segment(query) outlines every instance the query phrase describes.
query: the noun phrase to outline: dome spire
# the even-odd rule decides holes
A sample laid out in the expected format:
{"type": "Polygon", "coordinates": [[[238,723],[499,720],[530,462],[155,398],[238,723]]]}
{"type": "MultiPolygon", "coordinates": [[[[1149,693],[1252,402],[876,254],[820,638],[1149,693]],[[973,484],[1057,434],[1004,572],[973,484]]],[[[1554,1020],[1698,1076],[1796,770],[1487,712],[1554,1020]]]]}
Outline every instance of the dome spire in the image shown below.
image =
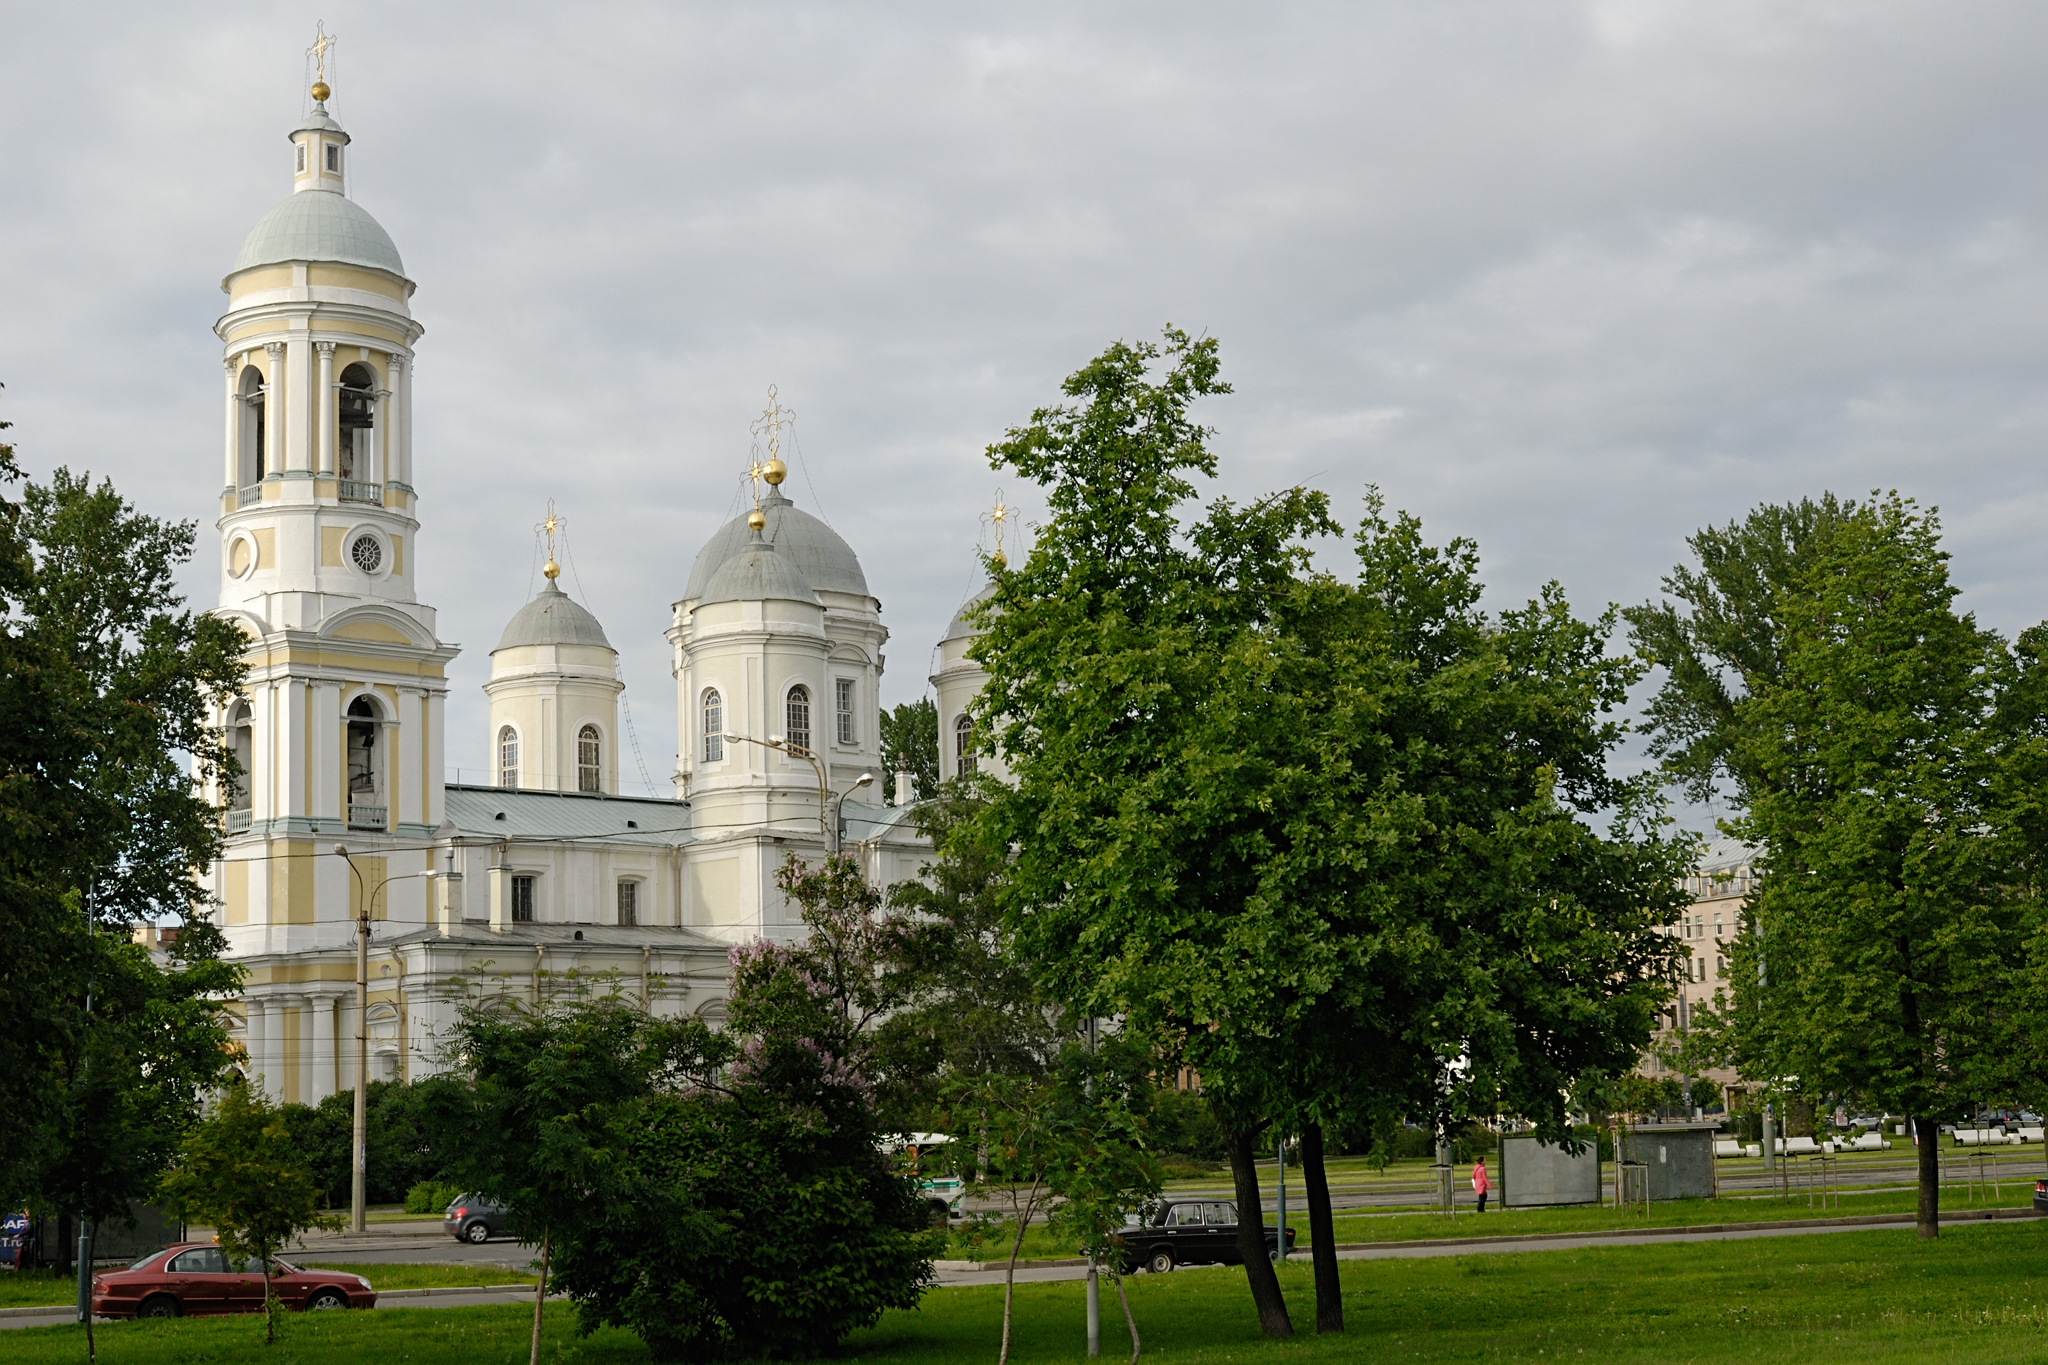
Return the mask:
{"type": "Polygon", "coordinates": [[[535,529],[546,534],[547,542],[547,560],[543,569],[544,576],[551,582],[558,578],[561,570],[555,556],[555,539],[563,521],[556,513],[554,501],[550,498],[546,518],[535,529]]]}
{"type": "Polygon", "coordinates": [[[777,490],[786,477],[786,465],[779,457],[780,427],[793,419],[793,411],[780,407],[777,386],[771,383],[768,390],[769,404],[760,418],[750,425],[750,433],[756,438],[747,474],[752,483],[754,509],[748,519],[748,525],[758,532],[765,524],[765,517],[761,510],[762,498],[760,490],[763,481],[771,487],[770,500],[775,501],[777,490]],[[761,459],[761,442],[765,437],[767,459],[761,459]]]}
{"type": "Polygon", "coordinates": [[[1003,545],[1003,539],[1006,523],[1012,514],[1012,509],[1005,504],[1001,491],[998,490],[995,504],[988,516],[994,530],[994,549],[990,559],[998,569],[1006,567],[1007,561],[1003,545]]]}
{"type": "Polygon", "coordinates": [[[316,21],[316,41],[307,49],[307,55],[314,60],[315,76],[310,92],[316,103],[324,103],[331,92],[327,84],[325,69],[328,52],[335,46],[338,40],[338,35],[329,35],[324,32],[324,21],[316,21]]]}

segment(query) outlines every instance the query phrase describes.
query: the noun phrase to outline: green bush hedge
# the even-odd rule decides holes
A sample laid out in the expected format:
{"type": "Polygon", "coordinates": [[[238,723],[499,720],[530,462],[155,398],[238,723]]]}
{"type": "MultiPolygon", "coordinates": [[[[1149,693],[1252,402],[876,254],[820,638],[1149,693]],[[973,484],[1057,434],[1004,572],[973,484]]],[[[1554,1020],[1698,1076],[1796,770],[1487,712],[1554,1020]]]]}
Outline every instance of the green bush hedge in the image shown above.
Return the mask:
{"type": "Polygon", "coordinates": [[[442,1182],[429,1180],[415,1184],[406,1193],[404,1207],[406,1212],[418,1214],[439,1214],[464,1192],[459,1186],[442,1182]]]}

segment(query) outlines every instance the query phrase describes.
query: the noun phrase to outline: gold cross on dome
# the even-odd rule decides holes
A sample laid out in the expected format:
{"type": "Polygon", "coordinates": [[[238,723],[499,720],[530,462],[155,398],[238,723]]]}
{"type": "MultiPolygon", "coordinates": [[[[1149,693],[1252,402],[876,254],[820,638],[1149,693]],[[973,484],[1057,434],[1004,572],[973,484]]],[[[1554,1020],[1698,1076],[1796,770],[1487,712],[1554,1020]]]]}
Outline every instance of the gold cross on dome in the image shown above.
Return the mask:
{"type": "Polygon", "coordinates": [[[557,577],[560,571],[555,554],[557,534],[563,524],[563,519],[558,516],[555,510],[554,500],[549,499],[547,517],[535,529],[546,534],[547,542],[547,560],[544,570],[545,576],[551,580],[557,577]]]}
{"type": "Polygon", "coordinates": [[[307,54],[316,60],[316,80],[325,83],[325,60],[328,53],[337,41],[337,36],[324,33],[324,20],[316,22],[316,40],[307,50],[307,54]]]}
{"type": "Polygon", "coordinates": [[[992,558],[999,564],[1006,564],[1006,558],[1003,548],[1003,536],[1006,522],[1013,512],[1005,503],[999,489],[994,506],[988,516],[993,525],[995,537],[995,546],[992,558]]]}
{"type": "MultiPolygon", "coordinates": [[[[771,462],[779,459],[779,428],[794,416],[793,411],[780,407],[777,386],[771,384],[768,391],[769,405],[758,420],[750,425],[750,433],[758,438],[765,436],[767,443],[767,460],[771,462]]],[[[757,462],[756,471],[765,471],[765,463],[757,462]]],[[[756,472],[753,476],[758,480],[760,473],[756,472]]]]}

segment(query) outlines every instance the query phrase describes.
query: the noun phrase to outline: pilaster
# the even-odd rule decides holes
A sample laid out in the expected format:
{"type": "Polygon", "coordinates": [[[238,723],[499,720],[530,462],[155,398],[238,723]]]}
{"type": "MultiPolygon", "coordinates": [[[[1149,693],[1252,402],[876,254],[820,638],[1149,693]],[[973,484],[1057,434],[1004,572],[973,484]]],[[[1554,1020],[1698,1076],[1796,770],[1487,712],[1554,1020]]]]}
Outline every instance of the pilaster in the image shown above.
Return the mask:
{"type": "Polygon", "coordinates": [[[285,370],[284,357],[286,348],[283,342],[274,341],[263,344],[268,360],[264,393],[265,411],[265,476],[280,473],[283,469],[283,429],[285,425],[283,402],[285,370]]]}
{"type": "Polygon", "coordinates": [[[316,341],[314,345],[318,358],[318,375],[315,390],[315,423],[318,434],[317,451],[318,473],[324,476],[333,476],[336,468],[334,447],[337,417],[333,362],[336,343],[332,341],[316,341]]]}

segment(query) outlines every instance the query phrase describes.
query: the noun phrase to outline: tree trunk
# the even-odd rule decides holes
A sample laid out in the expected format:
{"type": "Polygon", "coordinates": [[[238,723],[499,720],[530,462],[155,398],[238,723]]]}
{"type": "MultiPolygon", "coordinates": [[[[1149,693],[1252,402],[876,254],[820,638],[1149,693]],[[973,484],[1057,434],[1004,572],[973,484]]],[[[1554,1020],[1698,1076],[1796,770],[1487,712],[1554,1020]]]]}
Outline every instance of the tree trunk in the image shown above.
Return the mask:
{"type": "Polygon", "coordinates": [[[1300,1151],[1308,1209],[1316,1299],[1316,1329],[1318,1333],[1341,1333],[1344,1329],[1341,1285],[1335,1247],[1333,1220],[1324,1162],[1323,1136],[1319,1125],[1313,1122],[1304,1125],[1300,1137],[1300,1151]]]}
{"type": "Polygon", "coordinates": [[[264,1286],[264,1306],[266,1317],[266,1345],[275,1341],[276,1300],[271,1277],[270,1256],[266,1247],[259,1261],[263,1272],[264,1286]]]}
{"type": "Polygon", "coordinates": [[[1112,1273],[1114,1277],[1120,1302],[1130,1336],[1132,1351],[1129,1365],[1137,1365],[1141,1352],[1140,1337],[1124,1286],[1122,1273],[1113,1269],[1112,1273]]]}
{"type": "Polygon", "coordinates": [[[531,1340],[530,1365],[539,1365],[543,1318],[543,1310],[549,1265],[550,1243],[551,1233],[544,1231],[537,1279],[531,1340]]]}
{"type": "Polygon", "coordinates": [[[1939,1129],[1937,1120],[1931,1117],[1911,1119],[1911,1126],[1918,1139],[1918,1194],[1916,1216],[1916,1229],[1919,1239],[1933,1239],[1939,1237],[1939,1129]]]}
{"type": "Polygon", "coordinates": [[[1226,1129],[1238,1212],[1237,1249],[1245,1265],[1262,1332],[1267,1337],[1291,1337],[1292,1329],[1284,1298],[1267,1251],[1256,1160],[1250,1133],[1231,1123],[1226,1129]]]}
{"type": "Polygon", "coordinates": [[[1011,1340],[1014,1275],[1031,1212],[1035,1206],[1040,1181],[1036,1178],[1022,1210],[1018,1212],[1013,1185],[1011,1199],[1013,1211],[1017,1211],[1018,1228],[1006,1269],[1004,1305],[1001,1343],[998,1365],[1007,1365],[1011,1340]]]}

